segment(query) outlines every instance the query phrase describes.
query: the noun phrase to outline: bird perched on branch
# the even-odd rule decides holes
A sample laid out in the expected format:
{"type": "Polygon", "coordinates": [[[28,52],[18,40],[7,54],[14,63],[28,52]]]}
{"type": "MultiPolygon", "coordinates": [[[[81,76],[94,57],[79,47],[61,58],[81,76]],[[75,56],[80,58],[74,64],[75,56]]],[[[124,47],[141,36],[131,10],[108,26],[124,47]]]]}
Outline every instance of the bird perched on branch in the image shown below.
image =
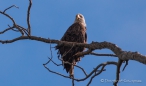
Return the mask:
{"type": "MultiPolygon", "coordinates": [[[[86,25],[84,17],[82,14],[77,14],[75,18],[75,20],[73,24],[69,27],[61,39],[61,41],[73,42],[82,43],[86,43],[87,39],[86,29],[86,25]]],[[[74,65],[76,65],[76,62],[80,61],[80,57],[78,57],[74,54],[76,54],[83,51],[84,49],[84,47],[74,46],[70,47],[66,46],[58,46],[57,44],[56,49],[58,49],[58,52],[59,56],[61,55],[63,63],[64,68],[65,68],[68,74],[69,71],[70,76],[73,76],[74,72],[74,65]]]]}

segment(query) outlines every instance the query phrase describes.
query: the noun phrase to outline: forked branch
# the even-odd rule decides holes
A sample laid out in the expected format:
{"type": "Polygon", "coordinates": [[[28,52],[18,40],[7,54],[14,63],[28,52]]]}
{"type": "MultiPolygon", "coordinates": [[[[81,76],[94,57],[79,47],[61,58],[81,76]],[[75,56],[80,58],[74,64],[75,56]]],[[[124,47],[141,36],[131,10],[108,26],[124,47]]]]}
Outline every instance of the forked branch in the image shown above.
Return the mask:
{"type": "Polygon", "coordinates": [[[3,13],[4,13],[9,9],[13,7],[18,8],[20,8],[15,5],[13,5],[9,7],[4,10],[3,13]]]}
{"type": "MultiPolygon", "coordinates": [[[[48,69],[50,68],[46,66],[50,64],[48,63],[50,63],[52,59],[51,59],[48,61],[44,64],[43,64],[46,69],[50,72],[61,76],[66,78],[70,78],[76,81],[83,81],[87,79],[91,76],[93,76],[91,75],[96,76],[103,72],[105,66],[108,65],[112,65],[110,64],[117,65],[117,62],[107,62],[99,64],[96,68],[93,69],[95,70],[93,70],[83,78],[82,79],[72,78],[70,77],[59,73],[51,70],[52,69],[48,69]],[[102,67],[100,71],[99,70],[100,67],[102,67]],[[93,75],[94,73],[95,75],[93,75]],[[98,72],[98,73],[97,74],[97,72],[98,72]]],[[[75,67],[81,68],[81,71],[83,69],[85,71],[82,67],[78,66],[75,65],[75,67]]],[[[72,64],[68,62],[64,62],[70,64],[70,65],[72,64]]],[[[53,62],[54,62],[54,61],[53,60],[53,62]]],[[[56,63],[55,62],[55,64],[56,64],[56,63]]],[[[90,80],[90,82],[91,82],[91,81],[90,80]]]]}
{"type": "Polygon", "coordinates": [[[13,29],[14,27],[15,29],[14,25],[13,27],[10,27],[0,32],[0,34],[6,33],[5,32],[13,29]]]}

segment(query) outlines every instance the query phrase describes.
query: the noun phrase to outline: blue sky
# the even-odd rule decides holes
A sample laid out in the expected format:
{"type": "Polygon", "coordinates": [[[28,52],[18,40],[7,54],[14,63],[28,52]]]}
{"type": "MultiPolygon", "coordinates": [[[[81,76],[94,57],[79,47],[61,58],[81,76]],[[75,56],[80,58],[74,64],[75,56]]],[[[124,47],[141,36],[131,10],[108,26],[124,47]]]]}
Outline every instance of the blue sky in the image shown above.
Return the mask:
{"type": "MultiPolygon", "coordinates": [[[[95,0],[91,1],[79,0],[63,0],[65,1],[57,0],[49,0],[39,1],[33,0],[33,3],[31,11],[31,17],[32,35],[46,38],[55,39],[59,40],[67,29],[73,22],[76,14],[79,13],[83,14],[86,20],[87,25],[88,43],[90,43],[93,41],[101,42],[106,41],[114,43],[121,48],[126,51],[133,51],[133,52],[137,51],[145,56],[146,54],[145,48],[146,44],[146,10],[146,0],[121,0],[123,1],[115,0],[95,0]]],[[[27,40],[22,40],[9,44],[0,44],[1,49],[0,50],[1,54],[0,55],[0,86],[59,86],[57,85],[64,86],[71,86],[71,80],[62,77],[49,72],[41,65],[49,60],[46,58],[51,56],[50,51],[49,44],[44,43],[35,41],[27,40]]],[[[141,80],[141,83],[120,82],[118,86],[144,86],[146,83],[145,79],[146,75],[144,74],[146,70],[145,65],[140,63],[136,61],[129,61],[129,65],[126,67],[125,71],[120,74],[120,78],[124,80],[141,80]]],[[[7,11],[6,13],[10,14],[15,20],[17,24],[24,26],[22,27],[27,27],[26,18],[26,12],[28,4],[28,0],[0,0],[0,9],[1,11],[10,6],[15,5],[19,7],[19,9],[13,8],[7,11]]],[[[86,56],[77,64],[83,67],[88,73],[99,64],[108,61],[117,61],[117,58],[109,57],[86,56]]],[[[95,78],[92,82],[91,86],[97,86],[95,85],[104,86],[106,85],[111,86],[112,82],[105,83],[101,83],[100,80],[103,79],[114,80],[115,78],[116,67],[114,65],[110,65],[105,67],[106,71],[101,74],[95,78]]],[[[9,19],[2,15],[0,15],[0,24],[1,22],[0,29],[1,31],[8,27],[8,24],[12,26],[12,22],[9,19]]],[[[20,36],[20,33],[12,32],[14,31],[10,31],[0,35],[0,39],[11,39],[20,36]]],[[[63,71],[63,67],[57,67],[51,63],[48,67],[54,70],[63,74],[68,75],[64,69],[63,71]]],[[[79,69],[75,68],[75,77],[80,78],[84,78],[83,73],[79,69]]],[[[84,86],[88,83],[89,79],[83,82],[76,82],[74,86],[84,86]]],[[[53,49],[53,60],[58,63],[62,63],[57,59],[56,51],[53,49]]],[[[109,50],[105,49],[103,50],[97,50],[96,53],[113,53],[109,50]]]]}

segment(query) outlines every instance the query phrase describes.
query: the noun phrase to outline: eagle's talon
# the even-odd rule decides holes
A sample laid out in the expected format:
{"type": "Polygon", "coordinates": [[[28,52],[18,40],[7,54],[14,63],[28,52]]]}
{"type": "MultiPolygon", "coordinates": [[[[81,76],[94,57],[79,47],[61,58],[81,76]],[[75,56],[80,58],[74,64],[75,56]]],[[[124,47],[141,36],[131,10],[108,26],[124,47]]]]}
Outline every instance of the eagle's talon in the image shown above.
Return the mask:
{"type": "Polygon", "coordinates": [[[74,79],[74,75],[70,75],[71,80],[73,77],[74,79]]]}

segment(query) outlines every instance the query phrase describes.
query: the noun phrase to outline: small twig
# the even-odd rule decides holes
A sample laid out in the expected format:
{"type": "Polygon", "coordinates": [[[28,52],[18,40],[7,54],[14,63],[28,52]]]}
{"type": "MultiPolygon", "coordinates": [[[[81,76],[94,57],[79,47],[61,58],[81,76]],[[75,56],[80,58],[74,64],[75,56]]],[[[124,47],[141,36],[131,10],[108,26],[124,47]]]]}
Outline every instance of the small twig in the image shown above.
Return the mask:
{"type": "Polygon", "coordinates": [[[14,27],[18,29],[22,36],[24,36],[24,32],[27,33],[24,31],[23,33],[23,29],[20,29],[22,28],[18,25],[14,24],[14,27]]]}
{"type": "MultiPolygon", "coordinates": [[[[61,58],[59,58],[60,57],[60,51],[58,50],[58,54],[59,54],[58,57],[59,60],[61,60],[62,62],[65,62],[62,59],[66,54],[69,53],[74,46],[74,43],[71,47],[67,52],[63,53],[63,55],[61,56],[61,58]]],[[[63,64],[63,65],[65,65],[63,64]]],[[[58,49],[58,48],[57,48],[58,49]]]]}
{"type": "Polygon", "coordinates": [[[103,56],[107,56],[118,57],[116,55],[112,54],[99,54],[92,52],[94,50],[89,49],[86,51],[77,53],[77,54],[74,55],[80,57],[81,57],[85,55],[90,55],[103,56]]]}
{"type": "MultiPolygon", "coordinates": [[[[50,46],[51,56],[51,60],[53,57],[52,50],[51,46],[52,48],[51,43],[51,39],[50,41],[50,46]]],[[[48,37],[48,39],[49,39],[49,38],[48,37]]]]}
{"type": "MultiPolygon", "coordinates": [[[[2,34],[9,30],[12,30],[16,32],[20,32],[21,29],[19,28],[20,29],[17,28],[18,30],[13,29],[17,27],[14,26],[11,27],[9,24],[8,26],[10,27],[4,30],[5,31],[0,32],[0,34],[2,34]]],[[[26,33],[25,30],[24,32],[26,33]]],[[[20,27],[20,26],[19,25],[19,27],[20,27]]],[[[22,29],[23,31],[23,28],[22,29]]]]}
{"type": "Polygon", "coordinates": [[[101,73],[103,70],[104,72],[104,67],[108,64],[104,63],[106,64],[102,65],[102,67],[100,71],[98,69],[98,73],[95,73],[95,75],[93,75],[87,85],[88,86],[90,85],[94,77],[95,77],[101,73]]]}
{"type": "MultiPolygon", "coordinates": [[[[15,27],[11,29],[14,30],[12,31],[19,32],[19,30],[15,30],[14,28],[16,27],[12,26],[15,27]]],[[[10,25],[7,26],[12,27],[10,25]]]]}
{"type": "Polygon", "coordinates": [[[19,30],[15,30],[14,27],[12,30],[16,32],[19,32],[19,30]]]}
{"type": "Polygon", "coordinates": [[[16,27],[13,27],[15,26],[11,27],[10,27],[1,32],[0,33],[1,34],[5,33],[6,31],[11,30],[16,27]]]}
{"type": "Polygon", "coordinates": [[[51,70],[47,67],[46,68],[46,63],[47,65],[50,61],[50,60],[44,64],[43,65],[49,72],[62,76],[66,78],[71,78],[68,76],[66,76],[62,74],[55,72],[51,70]]]}
{"type": "Polygon", "coordinates": [[[72,80],[72,86],[75,86],[73,77],[72,80]]]}
{"type": "Polygon", "coordinates": [[[7,14],[1,11],[0,12],[0,13],[6,16],[7,17],[13,22],[14,26],[16,25],[16,24],[13,18],[7,14]]]}
{"type": "Polygon", "coordinates": [[[112,54],[100,54],[93,52],[89,53],[92,55],[101,56],[109,56],[118,57],[116,55],[112,54]]]}
{"type": "MultiPolygon", "coordinates": [[[[112,61],[112,62],[106,62],[106,63],[102,63],[98,65],[94,70],[91,71],[86,77],[75,81],[83,81],[90,77],[95,71],[98,70],[101,66],[105,65],[106,66],[106,65],[110,65],[113,64],[113,65],[117,65],[117,62],[114,62],[112,61]],[[105,65],[105,64],[107,64],[105,65]]],[[[102,71],[101,72],[102,72],[102,71]]]]}
{"type": "Polygon", "coordinates": [[[13,23],[13,26],[19,30],[22,35],[23,37],[24,35],[23,31],[19,28],[15,21],[12,17],[5,13],[0,11],[0,13],[4,15],[10,19],[13,23]]]}
{"type": "Polygon", "coordinates": [[[129,60],[124,61],[126,62],[126,63],[122,71],[126,70],[125,69],[128,64],[128,62],[129,60]]]}
{"type": "Polygon", "coordinates": [[[46,65],[50,63],[51,59],[50,59],[45,63],[42,65],[46,65]]]}
{"type": "Polygon", "coordinates": [[[69,53],[74,46],[74,43],[72,46],[68,51],[63,54],[61,58],[62,58],[68,53],[69,53]]]}
{"type": "Polygon", "coordinates": [[[52,60],[53,64],[55,64],[57,66],[61,66],[63,64],[58,64],[53,61],[52,58],[50,58],[48,57],[51,62],[52,60]]]}
{"type": "Polygon", "coordinates": [[[27,12],[27,20],[28,30],[28,34],[31,35],[31,31],[30,18],[30,11],[32,4],[32,0],[29,0],[29,4],[27,12]]]}
{"type": "Polygon", "coordinates": [[[28,32],[24,27],[17,25],[18,26],[20,30],[18,31],[21,31],[21,33],[24,32],[23,35],[25,33],[29,38],[30,36],[28,33],[28,32]],[[22,29],[20,29],[20,28],[21,28],[22,29]]]}
{"type": "Polygon", "coordinates": [[[85,70],[83,70],[85,69],[77,65],[74,66],[77,67],[82,70],[85,75],[86,77],[87,75],[87,74],[85,70]]]}
{"type": "MultiPolygon", "coordinates": [[[[102,67],[100,71],[98,69],[98,73],[95,73],[95,75],[93,75],[87,85],[88,86],[89,86],[95,76],[99,75],[99,74],[103,72],[101,71],[103,71],[105,66],[108,65],[112,64],[117,65],[119,63],[115,62],[105,62],[107,63],[102,63],[101,67],[102,65],[102,67]]],[[[95,68],[94,70],[96,71],[95,68]]],[[[96,69],[97,69],[97,68],[96,67],[96,69]]]]}
{"type": "Polygon", "coordinates": [[[83,52],[79,52],[73,56],[82,57],[84,57],[82,56],[87,55],[93,51],[90,49],[86,50],[88,51],[83,52]]]}
{"type": "Polygon", "coordinates": [[[13,7],[18,8],[20,8],[15,5],[13,5],[9,7],[4,10],[3,13],[4,13],[9,9],[13,7]]]}

